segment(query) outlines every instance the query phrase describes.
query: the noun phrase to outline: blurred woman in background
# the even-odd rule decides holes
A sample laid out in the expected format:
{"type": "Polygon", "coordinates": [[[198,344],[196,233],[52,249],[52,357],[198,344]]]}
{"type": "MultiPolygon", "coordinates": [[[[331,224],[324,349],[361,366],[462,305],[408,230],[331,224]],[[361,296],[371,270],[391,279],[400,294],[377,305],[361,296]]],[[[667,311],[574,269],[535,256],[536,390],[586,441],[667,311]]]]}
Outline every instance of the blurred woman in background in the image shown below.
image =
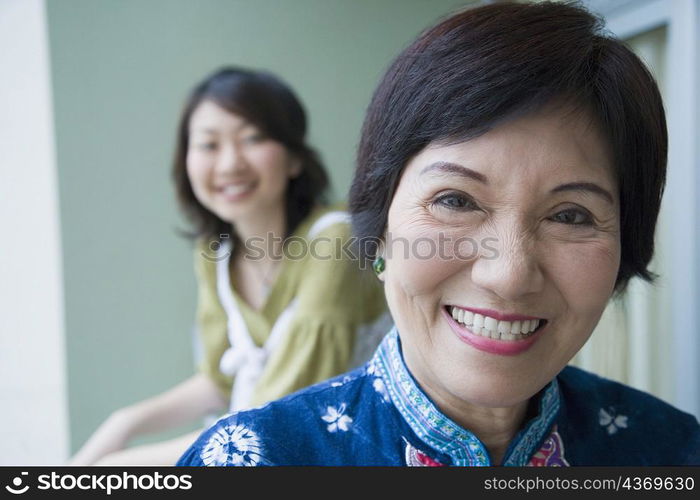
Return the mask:
{"type": "Polygon", "coordinates": [[[195,268],[198,284],[197,337],[200,355],[199,372],[167,392],[114,412],[72,459],[72,464],[173,464],[199,432],[164,442],[121,451],[133,437],[190,423],[208,415],[256,406],[337,374],[367,360],[389,323],[381,288],[361,272],[357,261],[339,251],[350,237],[348,214],[323,202],[329,179],[317,153],[306,144],[306,114],[291,88],[270,73],[228,67],[212,74],[194,88],[181,116],[173,173],[179,202],[193,227],[195,268]]]}

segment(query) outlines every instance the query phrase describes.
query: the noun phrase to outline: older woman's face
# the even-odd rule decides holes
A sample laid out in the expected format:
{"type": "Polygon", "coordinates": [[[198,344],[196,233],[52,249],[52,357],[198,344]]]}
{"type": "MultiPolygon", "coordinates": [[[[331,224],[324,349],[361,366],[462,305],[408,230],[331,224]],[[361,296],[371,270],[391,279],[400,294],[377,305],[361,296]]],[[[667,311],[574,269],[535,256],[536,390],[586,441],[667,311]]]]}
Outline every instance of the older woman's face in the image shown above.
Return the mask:
{"type": "Polygon", "coordinates": [[[513,120],[477,138],[454,145],[430,145],[408,162],[389,209],[385,251],[387,266],[383,276],[388,303],[400,333],[406,362],[416,379],[438,404],[466,403],[492,407],[511,406],[527,400],[551,380],[587,341],[613,291],[620,260],[619,205],[609,150],[597,129],[584,115],[551,110],[513,120]]]}

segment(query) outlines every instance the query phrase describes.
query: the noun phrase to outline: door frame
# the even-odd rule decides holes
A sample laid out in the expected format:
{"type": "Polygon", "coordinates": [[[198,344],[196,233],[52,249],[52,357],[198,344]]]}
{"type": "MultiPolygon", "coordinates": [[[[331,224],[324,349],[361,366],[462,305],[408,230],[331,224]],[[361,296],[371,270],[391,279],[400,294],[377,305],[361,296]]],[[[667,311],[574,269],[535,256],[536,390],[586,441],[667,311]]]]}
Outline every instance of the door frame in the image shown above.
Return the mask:
{"type": "MultiPolygon", "coordinates": [[[[696,90],[699,86],[700,28],[700,0],[651,0],[616,5],[612,2],[590,2],[605,17],[607,29],[621,39],[626,39],[663,26],[667,29],[666,63],[668,70],[665,77],[666,98],[665,103],[669,137],[668,174],[664,200],[668,213],[673,214],[673,220],[665,232],[669,239],[663,243],[668,250],[667,268],[668,272],[667,281],[671,300],[670,323],[668,331],[656,332],[661,337],[670,337],[674,388],[673,405],[700,417],[700,300],[700,266],[697,261],[700,254],[700,171],[698,133],[700,122],[700,104],[696,90]]],[[[635,368],[633,359],[633,371],[645,370],[644,365],[635,368]]]]}

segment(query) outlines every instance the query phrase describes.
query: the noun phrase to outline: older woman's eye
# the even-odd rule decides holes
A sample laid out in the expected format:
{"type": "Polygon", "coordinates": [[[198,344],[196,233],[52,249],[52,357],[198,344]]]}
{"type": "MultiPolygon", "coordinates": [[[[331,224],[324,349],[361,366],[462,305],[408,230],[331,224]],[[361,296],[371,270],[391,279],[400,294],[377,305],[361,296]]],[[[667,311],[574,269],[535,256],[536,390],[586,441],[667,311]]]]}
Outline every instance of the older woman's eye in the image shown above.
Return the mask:
{"type": "Polygon", "coordinates": [[[593,220],[590,214],[584,211],[576,209],[568,209],[559,212],[552,217],[551,219],[559,223],[570,225],[593,225],[593,220]]]}
{"type": "Polygon", "coordinates": [[[441,196],[436,199],[434,203],[435,204],[440,207],[455,210],[474,210],[479,208],[469,196],[459,193],[450,193],[441,196]]]}

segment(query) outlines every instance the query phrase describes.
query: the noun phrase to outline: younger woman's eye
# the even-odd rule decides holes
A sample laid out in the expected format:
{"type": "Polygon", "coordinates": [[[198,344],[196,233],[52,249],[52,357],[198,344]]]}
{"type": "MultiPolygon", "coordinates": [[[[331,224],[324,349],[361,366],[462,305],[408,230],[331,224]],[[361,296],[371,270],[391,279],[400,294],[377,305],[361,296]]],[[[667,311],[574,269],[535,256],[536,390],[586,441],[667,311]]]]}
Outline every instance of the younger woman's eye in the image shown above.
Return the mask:
{"type": "Polygon", "coordinates": [[[452,210],[463,211],[479,209],[478,207],[472,198],[462,193],[448,193],[437,198],[434,203],[441,207],[452,210]]]}
{"type": "Polygon", "coordinates": [[[247,144],[256,144],[261,142],[265,140],[265,136],[261,133],[252,133],[246,135],[242,137],[242,141],[247,144]]]}
{"type": "Polygon", "coordinates": [[[551,217],[552,220],[559,223],[570,225],[577,225],[588,226],[593,224],[593,219],[590,214],[583,210],[570,208],[559,212],[551,217]]]}
{"type": "Polygon", "coordinates": [[[218,145],[214,142],[201,142],[195,144],[195,147],[200,150],[205,151],[212,151],[216,150],[217,146],[218,145]]]}

